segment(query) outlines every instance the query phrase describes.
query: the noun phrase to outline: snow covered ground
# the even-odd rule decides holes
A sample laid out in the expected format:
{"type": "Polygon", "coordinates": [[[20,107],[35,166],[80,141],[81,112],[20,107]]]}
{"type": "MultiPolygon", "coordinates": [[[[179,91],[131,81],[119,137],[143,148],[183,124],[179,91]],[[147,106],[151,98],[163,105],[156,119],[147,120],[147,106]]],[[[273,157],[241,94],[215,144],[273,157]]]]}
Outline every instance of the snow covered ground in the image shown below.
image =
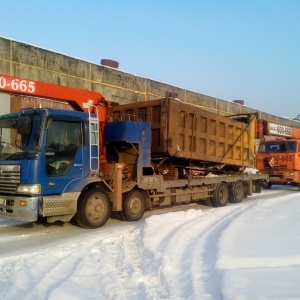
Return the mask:
{"type": "MultiPolygon", "coordinates": [[[[72,236],[57,242],[53,241],[40,247],[29,247],[17,249],[11,253],[0,253],[0,299],[54,299],[214,299],[300,299],[300,221],[299,214],[300,210],[299,191],[292,187],[287,195],[278,197],[276,190],[262,191],[269,197],[243,201],[241,204],[229,205],[222,208],[203,210],[193,209],[151,216],[143,221],[132,223],[121,223],[125,226],[105,226],[97,230],[78,230],[78,235],[72,236]]],[[[11,236],[0,240],[0,244],[11,242],[15,239],[27,239],[34,233],[31,228],[24,228],[22,236],[11,236]]],[[[5,220],[0,219],[0,231],[12,225],[5,220]]],[[[47,229],[43,233],[47,238],[47,229]]]]}

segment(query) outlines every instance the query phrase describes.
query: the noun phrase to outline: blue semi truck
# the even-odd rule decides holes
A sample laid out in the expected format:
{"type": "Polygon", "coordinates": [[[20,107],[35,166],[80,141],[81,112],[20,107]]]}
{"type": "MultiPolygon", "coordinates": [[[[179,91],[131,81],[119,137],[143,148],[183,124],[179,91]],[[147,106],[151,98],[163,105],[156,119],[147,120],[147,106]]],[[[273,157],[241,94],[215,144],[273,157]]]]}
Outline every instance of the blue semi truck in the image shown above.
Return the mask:
{"type": "Polygon", "coordinates": [[[268,179],[267,175],[246,173],[236,170],[237,166],[231,159],[231,164],[234,168],[220,173],[222,163],[215,165],[219,175],[211,176],[212,170],[204,172],[202,167],[191,167],[192,159],[189,164],[178,169],[185,169],[184,175],[178,177],[176,165],[170,163],[168,169],[175,169],[174,175],[168,178],[166,168],[160,172],[160,168],[169,158],[165,156],[160,159],[151,152],[153,134],[150,122],[141,119],[135,120],[113,120],[110,112],[111,104],[99,93],[3,75],[0,75],[0,91],[8,93],[34,96],[64,101],[70,104],[74,110],[62,110],[43,107],[27,108],[14,113],[0,116],[0,217],[27,222],[34,222],[41,218],[47,218],[48,222],[62,221],[67,222],[74,218],[80,226],[87,228],[98,228],[105,224],[113,211],[118,212],[123,220],[134,221],[141,219],[146,209],[152,209],[153,206],[186,203],[203,199],[214,206],[223,206],[230,202],[241,202],[244,197],[260,190],[261,183],[268,179]]]}

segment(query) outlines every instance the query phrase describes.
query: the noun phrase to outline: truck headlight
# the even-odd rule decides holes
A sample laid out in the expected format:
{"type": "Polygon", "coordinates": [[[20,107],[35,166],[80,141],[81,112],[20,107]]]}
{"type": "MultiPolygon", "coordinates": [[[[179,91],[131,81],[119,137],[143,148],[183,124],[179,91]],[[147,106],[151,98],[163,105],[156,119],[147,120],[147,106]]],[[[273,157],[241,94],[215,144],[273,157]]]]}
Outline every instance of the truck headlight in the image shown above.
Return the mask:
{"type": "Polygon", "coordinates": [[[17,191],[17,193],[24,194],[40,194],[41,190],[40,185],[38,184],[35,184],[31,185],[22,185],[18,186],[17,191]]]}
{"type": "Polygon", "coordinates": [[[292,172],[288,174],[290,175],[288,176],[298,177],[299,173],[298,175],[298,172],[292,172]]]}

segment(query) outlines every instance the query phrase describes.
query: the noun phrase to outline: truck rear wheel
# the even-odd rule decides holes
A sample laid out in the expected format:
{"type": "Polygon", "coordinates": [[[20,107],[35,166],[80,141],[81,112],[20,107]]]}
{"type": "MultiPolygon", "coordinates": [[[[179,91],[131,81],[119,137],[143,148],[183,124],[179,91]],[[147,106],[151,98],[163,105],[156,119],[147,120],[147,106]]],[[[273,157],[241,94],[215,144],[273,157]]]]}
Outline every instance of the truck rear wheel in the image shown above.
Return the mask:
{"type": "Polygon", "coordinates": [[[270,182],[268,182],[262,185],[263,189],[271,189],[272,185],[272,183],[270,182]]]}
{"type": "Polygon", "coordinates": [[[224,182],[220,182],[214,191],[213,195],[211,199],[211,202],[214,207],[217,207],[226,206],[229,200],[229,190],[227,184],[224,182]]]}
{"type": "Polygon", "coordinates": [[[127,194],[123,203],[123,211],[121,212],[120,213],[123,219],[130,221],[136,221],[140,220],[143,216],[145,211],[145,199],[142,193],[142,192],[137,189],[134,189],[127,194]]]}
{"type": "Polygon", "coordinates": [[[229,201],[232,203],[238,203],[242,202],[243,199],[245,194],[245,188],[243,182],[240,180],[238,180],[231,185],[229,189],[229,201]]]}
{"type": "Polygon", "coordinates": [[[111,210],[111,205],[107,195],[97,188],[94,188],[86,193],[79,201],[78,205],[78,209],[75,217],[77,222],[81,227],[88,228],[98,228],[104,225],[107,221],[110,216],[111,210]]]}

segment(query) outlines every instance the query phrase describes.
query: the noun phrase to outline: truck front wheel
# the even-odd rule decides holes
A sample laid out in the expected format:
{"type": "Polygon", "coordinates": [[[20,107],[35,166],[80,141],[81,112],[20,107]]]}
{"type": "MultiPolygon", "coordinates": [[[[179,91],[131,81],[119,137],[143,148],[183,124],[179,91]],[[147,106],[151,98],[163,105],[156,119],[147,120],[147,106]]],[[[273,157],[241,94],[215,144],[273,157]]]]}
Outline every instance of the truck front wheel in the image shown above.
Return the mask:
{"type": "Polygon", "coordinates": [[[140,220],[143,216],[145,211],[145,199],[142,193],[142,192],[137,189],[130,191],[125,198],[123,204],[123,211],[121,212],[122,218],[123,219],[130,221],[136,221],[140,220]]]}
{"type": "Polygon", "coordinates": [[[214,191],[213,195],[211,199],[211,202],[214,207],[226,206],[229,200],[229,190],[227,184],[224,182],[220,182],[214,191]]]}
{"type": "Polygon", "coordinates": [[[107,221],[110,216],[111,210],[111,205],[107,195],[103,193],[100,189],[94,188],[86,193],[79,199],[78,208],[77,212],[75,217],[77,222],[81,227],[88,228],[98,228],[104,225],[107,221]]]}

